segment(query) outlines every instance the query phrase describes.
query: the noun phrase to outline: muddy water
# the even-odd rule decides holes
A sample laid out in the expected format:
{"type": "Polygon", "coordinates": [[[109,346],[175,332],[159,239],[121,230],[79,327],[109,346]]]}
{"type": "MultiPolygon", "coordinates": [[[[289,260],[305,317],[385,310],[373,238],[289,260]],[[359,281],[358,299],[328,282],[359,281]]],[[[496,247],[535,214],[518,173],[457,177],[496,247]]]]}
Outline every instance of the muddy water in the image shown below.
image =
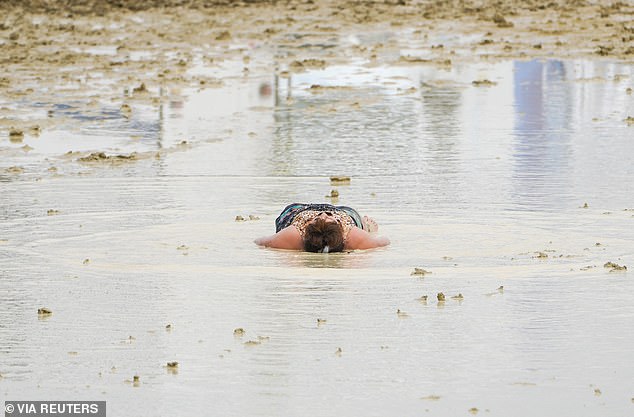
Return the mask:
{"type": "MultiPolygon", "coordinates": [[[[242,73],[243,61],[225,61],[222,85],[155,92],[162,100],[136,104],[129,116],[110,103],[1,101],[4,107],[25,115],[46,112],[64,122],[11,142],[6,131],[0,144],[0,393],[5,400],[106,400],[111,416],[221,415],[226,416],[434,415],[551,416],[622,416],[634,410],[633,322],[634,210],[634,129],[625,119],[634,114],[632,66],[600,61],[514,61],[437,67],[407,63],[389,67],[354,64],[276,76],[259,70],[256,55],[250,73],[242,73]],[[273,232],[273,220],[284,205],[294,201],[325,201],[333,188],[340,193],[335,203],[350,205],[376,218],[393,245],[379,250],[327,255],[268,250],[254,246],[253,238],[273,232]],[[138,157],[133,160],[78,161],[91,152],[138,157]],[[349,185],[330,185],[330,175],[351,176],[349,185]],[[631,270],[615,272],[603,265],[610,260],[631,270]],[[423,277],[410,275],[416,266],[431,272],[423,277]],[[37,316],[40,307],[51,309],[53,315],[37,316]],[[440,291],[447,295],[444,304],[435,299],[440,291]]],[[[203,64],[191,71],[206,74],[203,64]]]]}

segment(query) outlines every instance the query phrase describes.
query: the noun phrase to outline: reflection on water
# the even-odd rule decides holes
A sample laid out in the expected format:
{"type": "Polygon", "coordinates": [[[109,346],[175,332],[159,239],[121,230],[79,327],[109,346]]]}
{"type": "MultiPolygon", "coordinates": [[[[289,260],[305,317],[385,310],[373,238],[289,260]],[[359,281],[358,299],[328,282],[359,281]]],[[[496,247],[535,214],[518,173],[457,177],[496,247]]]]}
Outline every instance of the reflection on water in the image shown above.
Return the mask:
{"type": "Polygon", "coordinates": [[[572,81],[567,78],[566,64],[559,61],[532,61],[528,62],[515,62],[514,67],[514,94],[516,111],[514,155],[515,167],[514,177],[516,181],[514,188],[520,205],[526,204],[529,208],[536,203],[551,201],[555,204],[570,198],[570,194],[573,172],[571,168],[571,136],[574,132],[572,124],[572,113],[574,106],[569,85],[572,81]]]}
{"type": "MultiPolygon", "coordinates": [[[[627,87],[632,87],[632,67],[623,64],[548,60],[452,66],[334,66],[281,77],[255,70],[211,88],[160,91],[160,100],[137,103],[129,119],[110,105],[89,110],[76,103],[51,103],[70,120],[17,143],[0,140],[0,391],[5,398],[103,398],[114,415],[241,415],[421,415],[460,415],[475,407],[490,416],[577,415],[627,415],[634,397],[631,324],[634,319],[629,272],[609,272],[606,261],[633,266],[634,136],[624,119],[634,111],[627,87]],[[255,237],[272,233],[277,213],[291,201],[323,201],[349,205],[376,218],[393,245],[374,251],[323,255],[261,249],[251,242],[255,237]],[[171,151],[125,164],[82,164],[67,151],[154,152],[171,151]],[[349,185],[331,185],[329,175],[350,175],[349,185]],[[36,317],[38,307],[50,308],[54,315],[44,319],[36,317]],[[432,271],[423,277],[409,275],[415,266],[432,271]],[[179,361],[178,373],[167,372],[165,363],[179,361]],[[489,87],[471,84],[483,78],[494,82],[489,87]],[[339,190],[339,200],[325,199],[332,189],[339,190]],[[439,291],[448,295],[445,303],[435,301],[439,291]],[[140,376],[140,387],[128,383],[134,375],[140,376]],[[243,337],[233,335],[238,326],[247,330],[243,337]]],[[[241,59],[225,66],[243,69],[241,59]]]]}

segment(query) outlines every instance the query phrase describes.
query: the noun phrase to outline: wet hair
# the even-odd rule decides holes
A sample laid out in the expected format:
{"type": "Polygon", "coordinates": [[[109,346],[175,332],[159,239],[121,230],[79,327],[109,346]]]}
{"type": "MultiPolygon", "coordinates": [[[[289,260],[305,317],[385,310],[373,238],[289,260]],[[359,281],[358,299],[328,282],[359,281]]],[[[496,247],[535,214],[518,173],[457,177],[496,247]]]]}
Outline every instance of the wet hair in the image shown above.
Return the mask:
{"type": "Polygon", "coordinates": [[[340,224],[336,222],[329,222],[324,219],[318,217],[305,226],[304,241],[304,249],[309,252],[339,252],[343,251],[344,247],[343,230],[340,224]]]}

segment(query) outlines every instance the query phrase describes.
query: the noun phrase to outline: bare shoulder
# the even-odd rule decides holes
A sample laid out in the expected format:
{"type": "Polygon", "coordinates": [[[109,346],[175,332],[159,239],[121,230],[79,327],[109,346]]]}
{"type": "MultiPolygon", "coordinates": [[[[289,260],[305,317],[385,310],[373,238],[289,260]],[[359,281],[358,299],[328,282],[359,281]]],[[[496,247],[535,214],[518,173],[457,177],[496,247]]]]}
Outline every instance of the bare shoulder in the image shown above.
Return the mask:
{"type": "Polygon", "coordinates": [[[303,250],[303,242],[298,230],[293,226],[289,226],[273,235],[259,238],[254,241],[257,245],[280,249],[299,250],[303,250]]]}
{"type": "Polygon", "coordinates": [[[347,237],[346,241],[345,248],[349,250],[364,249],[369,249],[386,246],[390,244],[389,238],[383,237],[375,236],[363,230],[356,227],[353,227],[350,231],[347,237]]]}

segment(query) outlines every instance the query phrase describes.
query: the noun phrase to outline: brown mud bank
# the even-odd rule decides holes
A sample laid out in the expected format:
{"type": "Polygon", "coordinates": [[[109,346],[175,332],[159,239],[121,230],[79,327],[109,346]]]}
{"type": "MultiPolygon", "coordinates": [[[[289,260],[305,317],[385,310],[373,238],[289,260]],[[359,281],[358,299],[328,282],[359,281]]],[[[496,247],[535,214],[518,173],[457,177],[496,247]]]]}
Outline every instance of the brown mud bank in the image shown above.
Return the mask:
{"type": "MultiPolygon", "coordinates": [[[[400,0],[369,1],[347,0],[339,1],[291,0],[283,1],[245,0],[241,1],[215,0],[0,0],[0,9],[4,16],[0,21],[0,38],[10,50],[54,44],[58,42],[42,39],[52,35],[67,46],[73,45],[73,35],[84,35],[88,42],[95,36],[105,40],[113,28],[82,29],[83,20],[92,16],[104,16],[115,20],[123,14],[142,12],[152,13],[155,18],[150,31],[157,41],[170,39],[174,36],[185,36],[195,43],[205,38],[206,32],[212,28],[230,30],[230,35],[216,40],[262,38],[274,40],[285,33],[292,33],[299,30],[330,33],[348,29],[358,29],[357,25],[368,25],[369,31],[376,25],[388,25],[394,28],[409,27],[425,33],[447,30],[453,33],[468,33],[475,30],[487,36],[470,45],[475,48],[500,44],[501,49],[489,51],[488,55],[520,55],[539,50],[540,54],[576,54],[581,53],[630,59],[634,56],[634,4],[626,2],[594,2],[577,0],[542,1],[492,0],[432,1],[400,0]],[[161,25],[160,16],[169,18],[169,25],[161,25]],[[45,19],[32,20],[38,14],[46,14],[45,19]],[[442,21],[454,22],[452,26],[441,26],[442,21]]],[[[128,33],[132,34],[138,29],[148,29],[146,23],[127,27],[128,33]]],[[[4,60],[16,61],[16,57],[4,56],[4,60]]]]}

